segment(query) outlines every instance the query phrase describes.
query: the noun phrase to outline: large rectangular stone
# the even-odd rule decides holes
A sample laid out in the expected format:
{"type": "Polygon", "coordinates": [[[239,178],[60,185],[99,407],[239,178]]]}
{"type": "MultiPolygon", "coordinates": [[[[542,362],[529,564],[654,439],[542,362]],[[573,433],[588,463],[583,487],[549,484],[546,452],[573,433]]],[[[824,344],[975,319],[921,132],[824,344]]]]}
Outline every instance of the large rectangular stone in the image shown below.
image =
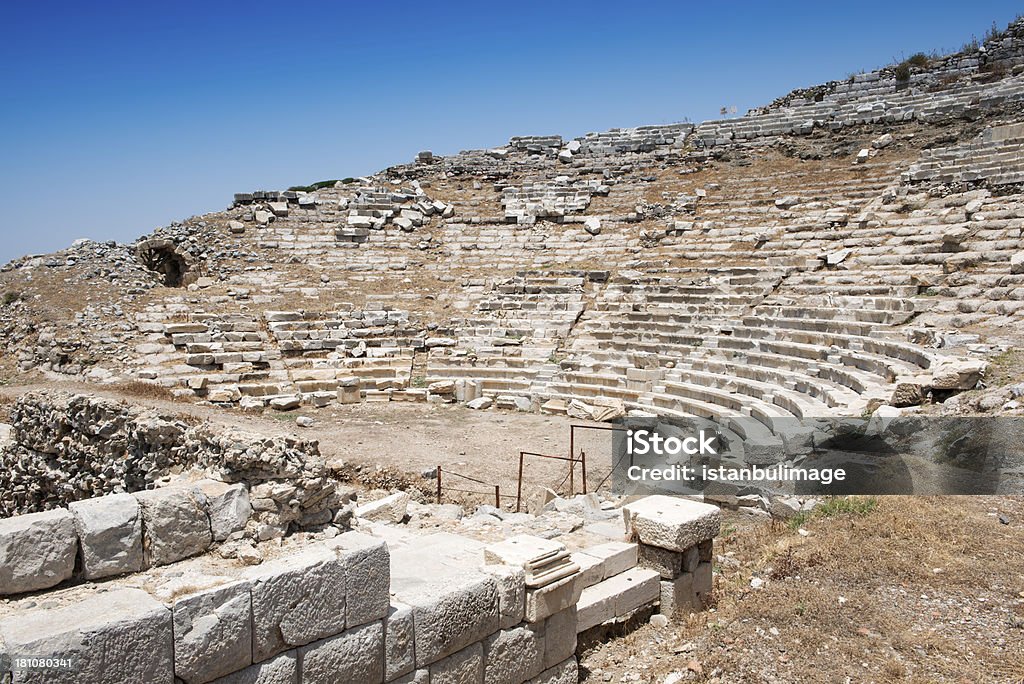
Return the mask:
{"type": "Polygon", "coordinates": [[[429,678],[430,684],[483,684],[484,670],[483,648],[481,643],[473,643],[465,648],[429,666],[429,678]]]}
{"type": "Polygon", "coordinates": [[[415,637],[413,613],[411,606],[392,600],[388,615],[384,622],[385,638],[385,681],[390,681],[413,671],[415,667],[415,660],[414,641],[415,637]]]}
{"type": "Polygon", "coordinates": [[[73,516],[64,508],[28,514],[0,520],[0,596],[48,588],[70,578],[74,570],[78,543],[73,516]]]}
{"type": "Polygon", "coordinates": [[[82,564],[82,574],[85,579],[96,579],[124,573],[137,572],[143,568],[142,518],[141,509],[137,500],[130,494],[115,494],[69,503],[80,543],[82,564]]]}
{"type": "Polygon", "coordinates": [[[253,632],[253,661],[259,662],[291,648],[341,633],[346,627],[345,562],[330,549],[314,548],[271,561],[246,572],[245,576],[251,583],[253,632]]]}
{"type": "Polygon", "coordinates": [[[543,626],[539,625],[523,625],[509,629],[503,629],[486,638],[483,643],[485,668],[484,675],[484,684],[518,684],[540,673],[544,668],[544,656],[545,648],[543,626]]]}
{"type": "Polygon", "coordinates": [[[678,497],[663,495],[652,495],[626,505],[622,508],[628,536],[633,540],[673,551],[682,552],[699,543],[717,536],[721,522],[721,510],[715,506],[678,497]]]}
{"type": "Polygon", "coordinates": [[[213,541],[209,518],[204,503],[204,498],[189,487],[167,487],[135,493],[142,510],[143,526],[144,561],[147,566],[165,565],[204,552],[213,541]]]}
{"type": "Polygon", "coordinates": [[[583,549],[581,553],[600,559],[602,571],[602,580],[626,571],[636,566],[638,561],[638,545],[634,543],[620,542],[614,541],[583,549]]]}
{"type": "Polygon", "coordinates": [[[338,635],[315,642],[299,649],[299,666],[302,684],[381,684],[384,674],[384,637],[382,621],[376,621],[346,631],[338,635]]]}
{"type": "Polygon", "coordinates": [[[14,681],[29,684],[76,684],[82,682],[101,684],[174,684],[171,611],[139,589],[115,589],[60,608],[36,610],[10,615],[0,621],[0,642],[5,643],[8,655],[44,658],[69,658],[73,666],[67,670],[19,671],[14,681]]]}
{"type": "Polygon", "coordinates": [[[577,605],[578,612],[577,627],[581,632],[615,618],[624,616],[644,605],[658,601],[660,594],[660,574],[653,570],[642,568],[634,568],[612,577],[584,590],[577,605]]]}
{"type": "Polygon", "coordinates": [[[211,684],[299,684],[299,679],[297,659],[297,650],[290,650],[271,659],[255,664],[216,680],[211,684]]]}
{"type": "Polygon", "coordinates": [[[390,602],[390,555],[386,542],[382,539],[358,532],[347,532],[329,541],[327,547],[334,549],[343,564],[345,579],[346,611],[346,626],[350,628],[386,617],[388,613],[390,602]]]}
{"type": "Polygon", "coordinates": [[[537,622],[576,604],[583,589],[581,583],[577,581],[578,573],[540,588],[526,590],[525,619],[529,622],[537,622]]]}
{"type": "Polygon", "coordinates": [[[544,665],[543,670],[553,667],[575,653],[577,644],[578,620],[576,605],[546,618],[544,625],[544,665]]]}
{"type": "Polygon", "coordinates": [[[565,661],[543,672],[535,678],[528,681],[526,684],[578,684],[579,680],[579,674],[578,665],[575,655],[565,661]]]}
{"type": "Polygon", "coordinates": [[[201,480],[194,485],[206,498],[211,527],[212,536],[215,541],[223,541],[231,535],[244,529],[252,514],[247,487],[241,483],[230,484],[213,480],[201,480]]]}
{"type": "Polygon", "coordinates": [[[504,629],[522,623],[525,607],[525,573],[522,568],[505,565],[485,565],[482,569],[486,573],[494,577],[497,583],[500,621],[500,627],[504,629]]]}
{"type": "Polygon", "coordinates": [[[672,579],[680,575],[683,570],[683,564],[684,554],[679,552],[669,550],[645,544],[639,544],[639,565],[659,572],[664,579],[672,579]]]}
{"type": "Polygon", "coordinates": [[[187,684],[202,684],[246,667],[252,663],[252,635],[250,585],[243,580],[199,590],[174,599],[172,607],[175,676],[187,684]]]}

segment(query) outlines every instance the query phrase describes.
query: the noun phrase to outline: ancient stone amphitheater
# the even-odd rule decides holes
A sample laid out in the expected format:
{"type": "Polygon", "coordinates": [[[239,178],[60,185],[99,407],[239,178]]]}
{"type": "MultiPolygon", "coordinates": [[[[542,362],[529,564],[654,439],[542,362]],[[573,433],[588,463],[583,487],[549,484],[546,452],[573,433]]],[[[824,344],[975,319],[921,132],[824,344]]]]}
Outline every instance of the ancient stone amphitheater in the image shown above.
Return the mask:
{"type": "Polygon", "coordinates": [[[429,152],[372,176],[236,194],[227,209],[163,227],[129,245],[80,241],[61,253],[16,259],[0,271],[2,365],[12,398],[20,385],[42,385],[14,402],[10,426],[0,433],[0,529],[0,595],[20,595],[0,607],[0,643],[11,657],[69,655],[72,669],[15,670],[14,681],[269,682],[576,682],[576,637],[658,607],[669,616],[700,607],[711,586],[711,544],[720,520],[712,505],[657,499],[626,502],[607,498],[568,499],[538,516],[491,511],[497,527],[471,538],[438,531],[427,541],[401,526],[411,512],[444,520],[445,507],[423,507],[400,493],[356,506],[357,491],[332,479],[315,442],[204,427],[154,409],[84,395],[145,383],[163,388],[183,404],[202,403],[233,414],[420,401],[443,411],[453,403],[505,416],[527,411],[600,422],[630,415],[709,418],[732,427],[751,445],[747,463],[774,463],[801,451],[782,427],[787,421],[905,411],[1019,413],[1018,389],[999,387],[999,371],[1019,346],[1024,308],[1024,20],[980,46],[952,55],[861,74],[794,93],[736,119],[615,129],[568,140],[556,135],[514,137],[499,147],[438,157],[429,152]],[[581,535],[550,538],[567,510],[586,520],[581,535]]]}

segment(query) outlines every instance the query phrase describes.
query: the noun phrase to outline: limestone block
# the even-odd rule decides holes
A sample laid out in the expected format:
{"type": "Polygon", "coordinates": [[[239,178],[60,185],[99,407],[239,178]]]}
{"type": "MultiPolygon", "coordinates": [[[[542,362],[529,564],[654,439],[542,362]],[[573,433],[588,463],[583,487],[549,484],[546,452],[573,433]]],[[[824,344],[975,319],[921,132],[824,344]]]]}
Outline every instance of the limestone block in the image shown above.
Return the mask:
{"type": "Polygon", "coordinates": [[[542,672],[540,675],[533,679],[529,680],[526,684],[578,684],[579,680],[578,664],[574,655],[558,665],[542,672]]]}
{"type": "Polygon", "coordinates": [[[450,575],[443,586],[428,582],[419,589],[399,593],[398,597],[413,607],[415,630],[415,652],[417,667],[424,667],[494,633],[499,627],[498,598],[497,583],[493,577],[476,573],[450,575]]]}
{"type": "Polygon", "coordinates": [[[28,514],[0,520],[0,595],[19,593],[51,587],[71,577],[74,569],[78,543],[73,515],[66,509],[55,510],[28,514]]]}
{"type": "Polygon", "coordinates": [[[244,576],[251,584],[253,635],[253,661],[258,662],[296,646],[302,646],[317,640],[340,633],[344,630],[346,605],[345,594],[346,580],[344,562],[331,550],[313,548],[271,561],[247,571],[244,576]]]}
{"type": "Polygon", "coordinates": [[[241,483],[229,484],[213,480],[203,480],[196,483],[196,487],[206,498],[213,539],[217,541],[223,541],[233,533],[244,529],[252,513],[247,486],[241,483]]]}
{"type": "Polygon", "coordinates": [[[1024,274],[1024,252],[1017,252],[1011,256],[1010,263],[1010,273],[1015,275],[1024,274]]]}
{"type": "Polygon", "coordinates": [[[662,495],[653,495],[623,506],[624,517],[628,536],[643,543],[674,551],[681,552],[701,542],[714,537],[720,532],[721,512],[718,507],[677,497],[662,495]]]}
{"type": "Polygon", "coordinates": [[[299,684],[297,650],[291,650],[263,662],[255,664],[216,680],[211,684],[299,684]]]}
{"type": "Polygon", "coordinates": [[[621,573],[636,566],[638,562],[638,545],[634,543],[612,541],[584,549],[582,553],[600,559],[602,567],[602,580],[621,573]]]}
{"type": "MultiPolygon", "coordinates": [[[[543,631],[540,626],[524,625],[513,628],[500,630],[483,641],[484,663],[484,684],[517,684],[537,675],[544,669],[544,640],[543,631]]],[[[572,638],[575,644],[575,632],[572,638]]]]}
{"type": "Polygon", "coordinates": [[[141,507],[143,522],[144,563],[148,566],[165,565],[201,553],[207,549],[212,541],[210,523],[201,495],[186,487],[167,487],[140,492],[134,494],[141,507]]]}
{"type": "Polygon", "coordinates": [[[248,582],[239,581],[198,591],[174,600],[172,608],[175,676],[187,684],[202,684],[248,666],[252,663],[252,636],[250,590],[248,582]]]}
{"type": "Polygon", "coordinates": [[[430,684],[483,684],[484,669],[483,648],[482,643],[475,643],[429,666],[429,678],[430,684]]]}
{"type": "Polygon", "coordinates": [[[601,560],[595,557],[582,552],[575,552],[571,554],[572,561],[578,565],[580,569],[577,580],[584,589],[603,580],[604,566],[601,560]]]}
{"type": "Polygon", "coordinates": [[[392,681],[390,684],[429,684],[429,670],[425,669],[420,669],[392,681]]]}
{"type": "Polygon", "coordinates": [[[356,515],[361,518],[374,521],[396,523],[401,523],[405,517],[410,497],[407,492],[396,492],[396,493],[375,501],[357,507],[356,515]]]}
{"type": "Polygon", "coordinates": [[[69,508],[73,516],[81,548],[82,574],[85,579],[94,579],[141,570],[143,561],[142,526],[141,509],[136,498],[129,494],[114,494],[70,503],[69,508]]]}
{"type": "Polygon", "coordinates": [[[358,532],[347,532],[329,541],[328,547],[334,550],[343,566],[345,581],[344,589],[346,598],[345,616],[346,624],[349,628],[386,617],[390,607],[390,556],[386,542],[382,539],[358,532]]]}
{"type": "Polygon", "coordinates": [[[101,684],[174,684],[171,612],[143,591],[136,589],[115,589],[63,607],[14,614],[0,620],[0,637],[11,655],[23,654],[41,658],[52,657],[72,658],[74,662],[73,670],[50,670],[19,673],[16,681],[28,684],[76,684],[82,682],[101,684]]]}
{"type": "Polygon", "coordinates": [[[661,580],[660,585],[660,613],[672,619],[700,610],[701,606],[698,602],[693,589],[693,573],[686,572],[671,580],[661,580]]]}
{"type": "Polygon", "coordinates": [[[540,588],[526,590],[525,618],[527,622],[535,623],[576,604],[583,589],[581,583],[577,581],[578,573],[540,588]]]}
{"type": "Polygon", "coordinates": [[[639,546],[639,556],[638,561],[639,565],[659,572],[664,579],[672,579],[678,576],[682,572],[683,554],[642,543],[639,546]]]}
{"type": "MultiPolygon", "coordinates": [[[[577,642],[577,610],[575,605],[549,617],[544,624],[544,669],[553,667],[575,653],[577,642]]],[[[655,582],[655,592],[658,586],[655,582]]]]}
{"type": "Polygon", "coordinates": [[[414,624],[412,608],[405,604],[393,600],[384,624],[385,636],[385,649],[384,653],[385,671],[385,681],[390,681],[413,671],[415,667],[414,638],[414,624]]]}
{"type": "Polygon", "coordinates": [[[485,565],[482,570],[496,579],[497,586],[500,621],[500,627],[504,629],[522,623],[525,607],[525,571],[521,568],[505,565],[485,565]]]}
{"type": "Polygon", "coordinates": [[[578,630],[583,631],[616,617],[622,617],[643,606],[658,601],[660,592],[660,574],[656,571],[644,568],[633,568],[584,590],[577,605],[578,613],[578,630]]]}
{"type": "Polygon", "coordinates": [[[299,649],[299,666],[303,684],[335,684],[342,682],[349,684],[378,684],[383,681],[384,667],[384,637],[382,620],[350,629],[340,634],[310,644],[299,649]]]}

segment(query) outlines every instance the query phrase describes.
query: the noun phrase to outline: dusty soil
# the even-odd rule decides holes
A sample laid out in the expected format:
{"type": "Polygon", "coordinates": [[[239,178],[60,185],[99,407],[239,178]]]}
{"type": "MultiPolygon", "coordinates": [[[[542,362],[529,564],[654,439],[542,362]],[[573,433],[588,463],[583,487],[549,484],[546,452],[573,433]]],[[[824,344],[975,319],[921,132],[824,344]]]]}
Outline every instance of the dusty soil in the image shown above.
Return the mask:
{"type": "Polygon", "coordinates": [[[649,623],[623,639],[595,647],[582,660],[583,682],[715,682],[722,684],[817,682],[835,684],[869,682],[887,683],[986,682],[1005,684],[1024,681],[1024,499],[1007,497],[880,497],[872,511],[815,517],[797,528],[732,513],[717,543],[713,607],[686,624],[659,629],[649,623]]]}
{"type": "MultiPolygon", "coordinates": [[[[0,423],[6,414],[6,405],[19,395],[32,390],[51,389],[85,392],[201,419],[215,425],[235,427],[263,434],[290,433],[317,440],[329,465],[338,470],[348,466],[370,471],[381,468],[410,474],[415,479],[441,465],[443,486],[482,492],[477,496],[455,491],[444,495],[460,502],[486,501],[493,504],[493,485],[500,486],[503,508],[513,508],[518,479],[518,460],[520,450],[567,457],[571,425],[585,423],[560,416],[490,410],[477,412],[460,405],[433,405],[395,402],[336,405],[320,409],[307,407],[287,412],[266,411],[254,413],[189,402],[124,392],[115,387],[47,382],[0,388],[0,423]],[[299,416],[310,416],[316,421],[312,428],[299,428],[295,421],[299,416]],[[477,482],[458,477],[455,473],[474,478],[477,482]]],[[[524,495],[532,495],[543,486],[568,495],[568,465],[565,461],[529,457],[524,466],[524,495]]],[[[588,481],[593,488],[607,475],[611,466],[607,432],[589,433],[577,439],[577,456],[581,448],[588,452],[588,481]]],[[[574,478],[576,493],[582,490],[582,474],[578,466],[574,478]]]]}

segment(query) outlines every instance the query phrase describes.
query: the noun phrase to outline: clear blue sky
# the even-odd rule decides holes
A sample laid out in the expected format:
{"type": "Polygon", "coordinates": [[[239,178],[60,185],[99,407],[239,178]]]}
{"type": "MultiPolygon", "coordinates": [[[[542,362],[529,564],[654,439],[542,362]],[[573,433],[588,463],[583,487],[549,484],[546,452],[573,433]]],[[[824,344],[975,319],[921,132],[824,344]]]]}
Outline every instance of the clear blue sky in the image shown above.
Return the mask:
{"type": "Polygon", "coordinates": [[[715,118],[723,104],[743,112],[796,88],[870,69],[920,50],[955,48],[996,22],[1002,27],[1024,8],[1019,3],[979,0],[968,2],[599,2],[317,2],[39,2],[5,2],[0,58],[0,264],[19,255],[60,249],[79,237],[128,241],[170,221],[228,206],[232,193],[365,174],[412,158],[421,148],[443,153],[502,145],[511,135],[557,133],[568,136],[615,127],[715,118]]]}

